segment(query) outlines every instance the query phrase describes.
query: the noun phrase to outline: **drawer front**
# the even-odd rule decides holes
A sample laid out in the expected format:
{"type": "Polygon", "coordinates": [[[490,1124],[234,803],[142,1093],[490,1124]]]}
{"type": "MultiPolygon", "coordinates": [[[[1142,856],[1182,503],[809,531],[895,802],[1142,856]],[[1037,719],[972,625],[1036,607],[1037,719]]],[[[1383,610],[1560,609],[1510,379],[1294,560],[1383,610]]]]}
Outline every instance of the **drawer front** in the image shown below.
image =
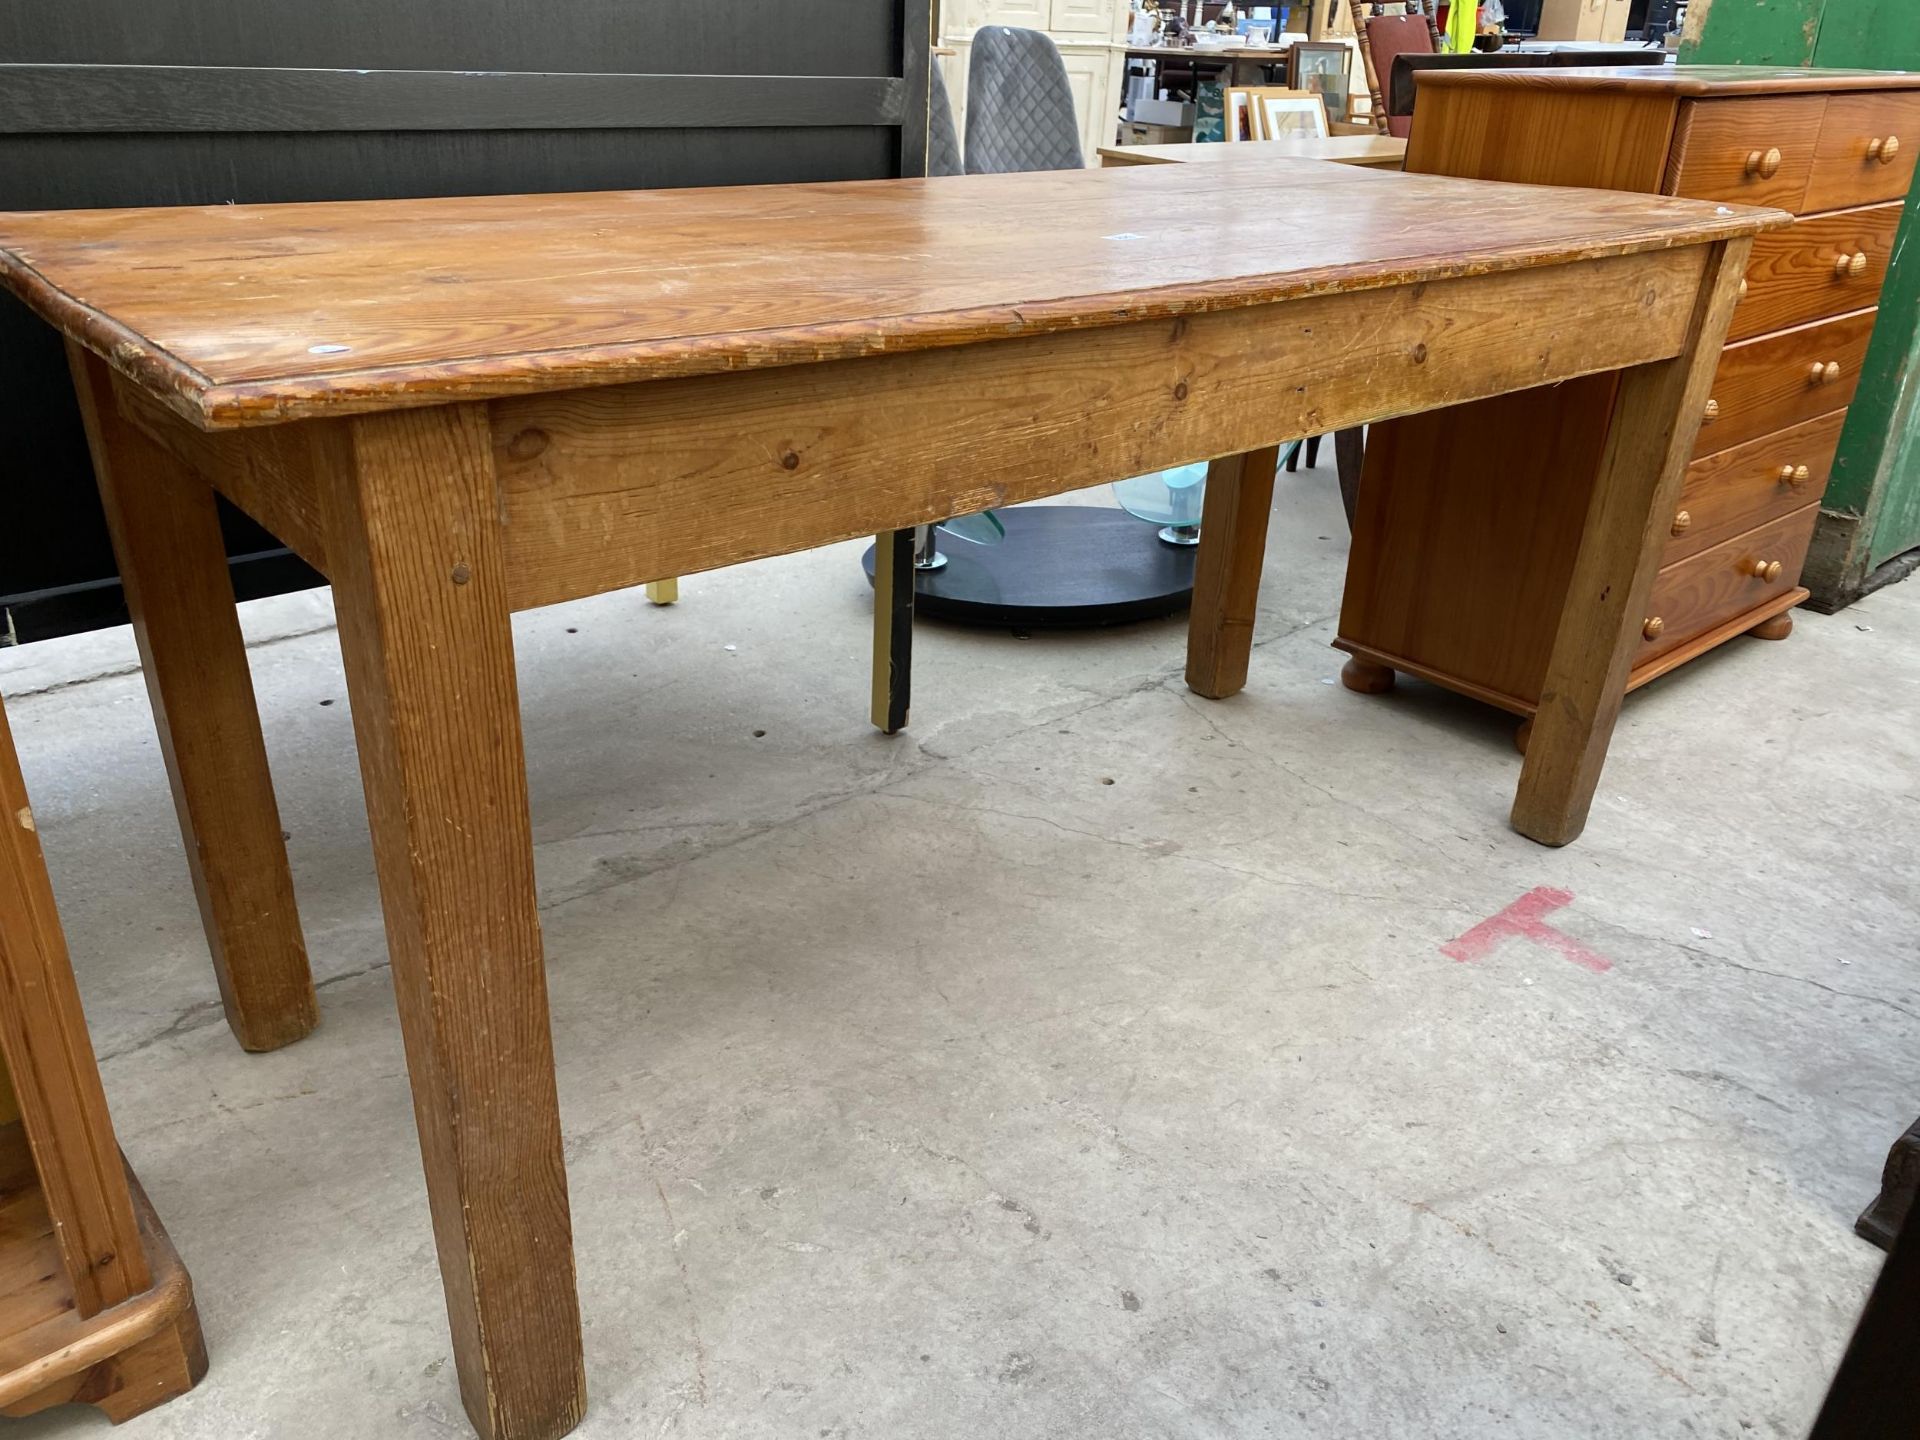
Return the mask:
{"type": "Polygon", "coordinates": [[[1847,411],[1841,410],[1697,460],[1689,466],[1661,565],[1676,563],[1819,500],[1824,492],[1847,411]]]}
{"type": "Polygon", "coordinates": [[[1829,96],[1802,207],[1808,212],[1905,198],[1914,176],[1916,154],[1920,154],[1920,92],[1869,92],[1829,96]]]}
{"type": "Polygon", "coordinates": [[[1659,572],[1643,625],[1643,641],[1634,663],[1643,664],[1797,586],[1820,509],[1815,503],[1748,533],[1732,539],[1659,572]]]}
{"type": "Polygon", "coordinates": [[[1716,374],[1694,452],[1696,459],[1849,405],[1855,391],[1877,311],[1867,310],[1727,346],[1716,374]]]}
{"type": "Polygon", "coordinates": [[[1758,235],[1728,338],[1735,341],[1876,305],[1904,207],[1898,202],[1801,218],[1788,228],[1758,235]]]}
{"type": "Polygon", "coordinates": [[[1682,105],[1664,187],[1666,194],[1800,210],[1806,189],[1827,96],[1808,96],[1688,101],[1682,105]]]}

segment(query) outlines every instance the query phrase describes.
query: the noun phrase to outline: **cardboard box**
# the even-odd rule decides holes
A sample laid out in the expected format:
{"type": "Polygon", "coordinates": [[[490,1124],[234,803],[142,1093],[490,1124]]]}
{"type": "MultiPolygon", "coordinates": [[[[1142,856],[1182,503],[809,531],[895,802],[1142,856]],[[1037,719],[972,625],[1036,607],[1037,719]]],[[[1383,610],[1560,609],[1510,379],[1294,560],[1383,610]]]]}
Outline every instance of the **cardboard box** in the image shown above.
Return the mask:
{"type": "Polygon", "coordinates": [[[1536,36],[1539,40],[1620,41],[1625,38],[1631,0],[1544,0],[1536,36]]]}
{"type": "Polygon", "coordinates": [[[1126,121],[1120,126],[1120,144],[1124,146],[1187,143],[1193,139],[1191,126],[1165,126],[1126,121]]]}
{"type": "Polygon", "coordinates": [[[1192,103],[1146,98],[1133,100],[1128,111],[1128,119],[1134,123],[1162,126],[1191,127],[1194,119],[1194,107],[1192,103]]]}

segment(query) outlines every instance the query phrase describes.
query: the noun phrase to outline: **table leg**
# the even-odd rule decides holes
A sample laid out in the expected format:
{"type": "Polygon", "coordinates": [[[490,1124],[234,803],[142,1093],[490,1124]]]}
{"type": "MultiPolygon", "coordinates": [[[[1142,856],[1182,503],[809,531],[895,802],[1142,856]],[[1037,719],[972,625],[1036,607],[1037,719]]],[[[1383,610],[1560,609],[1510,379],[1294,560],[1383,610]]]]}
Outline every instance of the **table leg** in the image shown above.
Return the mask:
{"type": "Polygon", "coordinates": [[[1620,707],[1672,512],[1694,444],[1752,243],[1746,237],[1712,247],[1685,346],[1675,358],[1621,371],[1607,438],[1533,724],[1510,822],[1520,833],[1549,846],[1570,843],[1583,830],[1620,707]]]}
{"type": "Polygon", "coordinates": [[[300,1038],[315,1028],[318,1012],[213,492],[206,482],[120,416],[106,363],[70,345],[71,366],[196,892],[229,1026],[247,1051],[272,1050],[300,1038]]]}
{"type": "Polygon", "coordinates": [[[1208,471],[1190,617],[1186,679],[1190,689],[1209,698],[1225,698],[1239,692],[1246,682],[1279,448],[1266,447],[1213,461],[1208,471]]]}
{"type": "Polygon", "coordinates": [[[586,1409],[580,1326],[535,881],[502,536],[485,408],[459,405],[336,421],[314,433],[321,506],[402,1028],[463,1404],[484,1440],[547,1440],[572,1430],[586,1409]]]}
{"type": "Polygon", "coordinates": [[[871,722],[888,735],[906,728],[909,719],[915,586],[915,530],[908,528],[878,535],[875,544],[871,722]]]}

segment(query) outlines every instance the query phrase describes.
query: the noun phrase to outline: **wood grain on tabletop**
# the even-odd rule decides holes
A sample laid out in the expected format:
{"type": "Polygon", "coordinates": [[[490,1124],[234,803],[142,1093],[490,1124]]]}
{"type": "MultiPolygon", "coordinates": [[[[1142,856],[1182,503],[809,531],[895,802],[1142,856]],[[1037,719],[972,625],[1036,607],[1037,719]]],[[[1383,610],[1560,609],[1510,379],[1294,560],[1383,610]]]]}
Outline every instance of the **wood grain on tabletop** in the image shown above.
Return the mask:
{"type": "Polygon", "coordinates": [[[17,213],[0,217],[0,279],[43,315],[202,425],[214,427],[953,344],[1261,303],[1315,292],[1366,288],[1691,244],[1752,233],[1786,217],[1652,197],[1594,192],[1543,203],[1536,189],[1507,190],[1295,161],[1258,158],[1210,165],[725,189],[148,210],[17,213]]]}

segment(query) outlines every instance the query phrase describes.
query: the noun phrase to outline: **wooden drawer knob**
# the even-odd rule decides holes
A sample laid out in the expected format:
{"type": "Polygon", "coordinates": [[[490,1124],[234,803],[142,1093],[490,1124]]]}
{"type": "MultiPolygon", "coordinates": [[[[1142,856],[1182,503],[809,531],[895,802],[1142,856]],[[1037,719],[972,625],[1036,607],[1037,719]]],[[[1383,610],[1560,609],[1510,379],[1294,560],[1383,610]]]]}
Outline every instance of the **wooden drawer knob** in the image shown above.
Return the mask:
{"type": "Polygon", "coordinates": [[[1811,365],[1809,372],[1809,382],[1816,385],[1833,383],[1839,378],[1840,368],[1837,362],[1816,362],[1811,365]]]}
{"type": "Polygon", "coordinates": [[[1871,161],[1876,160],[1883,164],[1891,164],[1900,152],[1901,143],[1897,134],[1882,138],[1877,137],[1870,140],[1867,147],[1867,158],[1871,161]]]}
{"type": "Polygon", "coordinates": [[[1851,255],[1843,253],[1836,258],[1833,272],[1836,279],[1843,279],[1860,276],[1866,272],[1868,261],[1865,253],[1857,252],[1851,255]]]}
{"type": "Polygon", "coordinates": [[[1779,472],[1779,479],[1781,483],[1791,485],[1796,487],[1807,483],[1810,478],[1810,470],[1808,466],[1787,464],[1782,466],[1779,472]]]}
{"type": "Polygon", "coordinates": [[[1719,402],[1715,399],[1710,398],[1706,403],[1704,411],[1704,420],[1709,422],[1719,419],[1720,409],[1719,402]]]}
{"type": "Polygon", "coordinates": [[[1745,170],[1748,177],[1772,178],[1779,170],[1783,158],[1780,149],[1771,147],[1764,151],[1757,150],[1750,152],[1746,161],[1745,170]]]}
{"type": "Polygon", "coordinates": [[[1677,536],[1688,530],[1691,524],[1690,512],[1683,509],[1676,513],[1671,526],[1671,533],[1677,536]]]}
{"type": "Polygon", "coordinates": [[[1777,560],[1769,561],[1756,559],[1746,562],[1746,569],[1749,574],[1765,583],[1772,583],[1778,579],[1783,569],[1781,562],[1777,560]]]}
{"type": "Polygon", "coordinates": [[[1662,617],[1655,616],[1645,620],[1642,629],[1643,637],[1649,641],[1656,640],[1664,632],[1664,621],[1662,617]]]}
{"type": "Polygon", "coordinates": [[[1868,258],[1864,252],[1856,252],[1851,259],[1849,266],[1849,274],[1854,277],[1862,276],[1868,268],[1868,258]]]}
{"type": "Polygon", "coordinates": [[[1749,290],[1749,280],[1743,277],[1739,283],[1738,290],[1738,296],[1742,299],[1746,298],[1749,290]]]}

